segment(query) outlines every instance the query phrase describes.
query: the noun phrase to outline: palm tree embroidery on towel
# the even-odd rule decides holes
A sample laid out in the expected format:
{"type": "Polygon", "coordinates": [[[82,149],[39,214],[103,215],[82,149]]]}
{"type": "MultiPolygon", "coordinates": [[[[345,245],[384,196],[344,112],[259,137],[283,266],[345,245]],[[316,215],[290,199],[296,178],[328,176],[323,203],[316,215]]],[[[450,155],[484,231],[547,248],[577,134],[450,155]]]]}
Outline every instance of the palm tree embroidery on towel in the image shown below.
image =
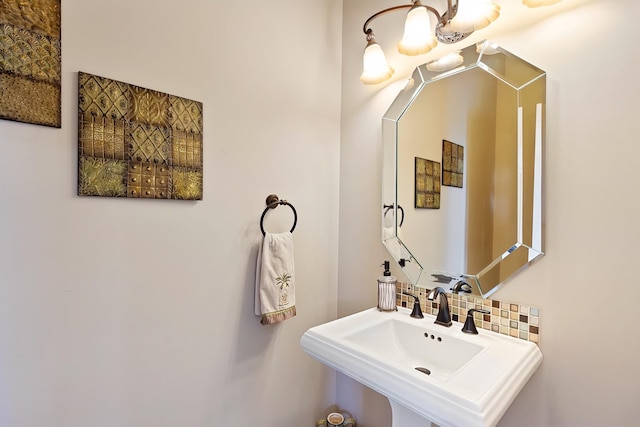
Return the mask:
{"type": "Polygon", "coordinates": [[[280,276],[276,277],[276,284],[280,289],[280,299],[279,306],[286,306],[288,303],[288,292],[286,288],[290,287],[289,282],[292,276],[287,273],[282,273],[280,276]]]}

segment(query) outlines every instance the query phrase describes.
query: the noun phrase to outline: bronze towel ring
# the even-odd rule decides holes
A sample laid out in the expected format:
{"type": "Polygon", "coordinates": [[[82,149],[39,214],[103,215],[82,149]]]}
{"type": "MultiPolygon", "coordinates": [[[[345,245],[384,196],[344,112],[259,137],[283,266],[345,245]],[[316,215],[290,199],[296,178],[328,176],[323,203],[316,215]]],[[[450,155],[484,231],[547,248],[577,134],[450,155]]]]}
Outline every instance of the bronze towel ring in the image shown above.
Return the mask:
{"type": "Polygon", "coordinates": [[[285,200],[280,200],[277,195],[271,194],[266,198],[266,202],[267,206],[263,212],[261,216],[260,223],[260,228],[262,232],[263,236],[266,235],[263,225],[264,218],[269,209],[275,209],[279,205],[285,205],[289,206],[292,210],[294,215],[294,220],[293,225],[290,231],[292,234],[297,224],[297,213],[295,208],[290,203],[285,200]]]}

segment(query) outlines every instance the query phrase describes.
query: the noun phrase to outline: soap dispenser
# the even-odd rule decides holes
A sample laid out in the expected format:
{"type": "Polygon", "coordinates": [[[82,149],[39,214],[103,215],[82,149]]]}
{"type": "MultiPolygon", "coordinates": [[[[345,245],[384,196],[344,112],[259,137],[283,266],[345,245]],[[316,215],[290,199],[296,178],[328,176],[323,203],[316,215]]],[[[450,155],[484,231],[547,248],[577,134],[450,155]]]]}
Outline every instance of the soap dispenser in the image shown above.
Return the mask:
{"type": "Polygon", "coordinates": [[[396,282],[397,284],[396,278],[391,275],[389,268],[389,261],[385,261],[383,265],[384,269],[383,275],[378,278],[378,301],[377,308],[381,311],[397,311],[396,295],[397,289],[396,282]]]}

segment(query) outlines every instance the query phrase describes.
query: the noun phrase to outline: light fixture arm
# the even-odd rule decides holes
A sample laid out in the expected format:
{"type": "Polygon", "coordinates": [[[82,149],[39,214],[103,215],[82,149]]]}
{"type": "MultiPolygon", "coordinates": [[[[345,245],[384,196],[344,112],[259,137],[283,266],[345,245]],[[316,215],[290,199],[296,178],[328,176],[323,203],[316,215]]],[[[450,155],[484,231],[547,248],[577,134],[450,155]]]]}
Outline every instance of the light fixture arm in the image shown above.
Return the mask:
{"type": "MultiPolygon", "coordinates": [[[[369,41],[373,35],[372,29],[368,27],[371,22],[379,17],[399,10],[410,9],[416,6],[423,7],[435,15],[438,22],[442,22],[444,15],[441,17],[438,11],[434,8],[430,6],[421,4],[419,0],[412,0],[412,4],[408,5],[400,5],[381,10],[368,18],[363,25],[363,31],[369,41]]],[[[449,15],[449,19],[454,16],[457,9],[458,0],[447,0],[448,6],[448,11],[445,13],[449,15]],[[455,1],[455,6],[452,5],[452,1],[455,1]]]]}
{"type": "Polygon", "coordinates": [[[439,23],[445,24],[452,19],[454,18],[457,13],[458,9],[458,0],[449,0],[447,1],[448,5],[447,12],[443,15],[441,21],[439,18],[439,23]]]}

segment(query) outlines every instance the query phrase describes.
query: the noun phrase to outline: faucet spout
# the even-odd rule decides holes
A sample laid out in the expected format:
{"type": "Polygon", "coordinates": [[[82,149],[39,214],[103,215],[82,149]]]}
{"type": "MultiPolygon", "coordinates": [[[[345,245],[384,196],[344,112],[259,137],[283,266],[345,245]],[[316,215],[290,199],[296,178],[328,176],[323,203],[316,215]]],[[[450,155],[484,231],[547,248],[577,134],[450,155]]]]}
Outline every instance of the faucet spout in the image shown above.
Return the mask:
{"type": "Polygon", "coordinates": [[[436,318],[435,323],[446,327],[450,327],[452,325],[451,316],[445,290],[440,287],[436,287],[430,291],[427,297],[428,300],[433,301],[439,297],[438,301],[439,305],[438,313],[436,318]]]}

